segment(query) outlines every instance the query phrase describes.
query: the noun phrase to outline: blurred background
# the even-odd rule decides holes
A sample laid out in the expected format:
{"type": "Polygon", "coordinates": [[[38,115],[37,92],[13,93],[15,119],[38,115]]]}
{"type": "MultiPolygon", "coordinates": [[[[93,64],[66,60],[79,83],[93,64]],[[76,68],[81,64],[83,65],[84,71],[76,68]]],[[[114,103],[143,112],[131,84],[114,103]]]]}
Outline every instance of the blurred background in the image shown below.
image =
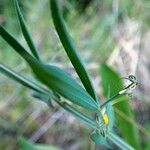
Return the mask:
{"type": "MultiPolygon", "coordinates": [[[[99,68],[100,64],[104,62],[110,65],[115,70],[120,73],[121,77],[126,77],[131,74],[135,75],[140,83],[132,95],[132,99],[130,103],[135,114],[136,122],[133,123],[139,131],[141,135],[140,141],[142,145],[143,149],[150,149],[150,75],[150,50],[149,46],[150,40],[150,0],[60,0],[60,3],[64,17],[70,32],[87,67],[92,76],[92,79],[100,99],[103,99],[103,95],[100,84],[99,68]]],[[[15,150],[19,149],[18,143],[17,141],[18,135],[23,135],[33,142],[45,143],[59,147],[66,150],[89,150],[94,146],[89,137],[89,129],[85,127],[85,125],[81,123],[62,109],[57,106],[51,109],[45,104],[32,97],[32,91],[9,79],[0,73],[0,149],[7,150],[15,150]]],[[[69,72],[76,78],[78,78],[66,55],[55,31],[52,21],[49,4],[49,0],[32,0],[28,1],[24,0],[20,0],[20,6],[31,34],[42,58],[46,62],[56,65],[65,69],[69,72]]],[[[27,48],[26,44],[21,33],[15,10],[14,5],[12,0],[0,0],[0,22],[6,28],[27,48]]],[[[33,79],[30,68],[26,64],[19,55],[12,51],[10,47],[0,38],[0,62],[4,63],[12,68],[16,71],[28,78],[33,79]]],[[[97,150],[102,148],[96,147],[97,150]]]]}

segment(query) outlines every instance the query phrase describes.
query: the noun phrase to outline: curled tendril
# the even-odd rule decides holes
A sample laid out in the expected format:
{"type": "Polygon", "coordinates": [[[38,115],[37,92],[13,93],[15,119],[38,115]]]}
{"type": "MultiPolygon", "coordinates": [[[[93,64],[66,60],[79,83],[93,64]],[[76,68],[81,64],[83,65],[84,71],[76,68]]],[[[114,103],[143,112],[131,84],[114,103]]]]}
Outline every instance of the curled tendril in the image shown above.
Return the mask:
{"type": "Polygon", "coordinates": [[[135,76],[133,75],[129,75],[128,79],[132,82],[136,82],[137,80],[135,76]]]}
{"type": "Polygon", "coordinates": [[[134,75],[130,75],[127,77],[123,77],[119,79],[126,79],[132,82],[136,82],[137,80],[135,76],[134,75]]]}
{"type": "Polygon", "coordinates": [[[136,77],[133,75],[129,75],[128,78],[123,78],[121,79],[126,79],[131,82],[130,83],[130,84],[125,87],[124,89],[119,92],[120,96],[122,94],[129,94],[130,95],[132,90],[135,89],[135,88],[138,84],[136,77]]]}
{"type": "Polygon", "coordinates": [[[127,95],[131,96],[132,90],[136,87],[138,83],[136,77],[133,75],[129,75],[128,78],[124,78],[124,77],[120,79],[126,79],[131,82],[124,88],[116,94],[103,103],[100,107],[100,109],[101,109],[107,105],[105,104],[107,104],[115,99],[120,96],[124,94],[129,94],[127,95]]]}

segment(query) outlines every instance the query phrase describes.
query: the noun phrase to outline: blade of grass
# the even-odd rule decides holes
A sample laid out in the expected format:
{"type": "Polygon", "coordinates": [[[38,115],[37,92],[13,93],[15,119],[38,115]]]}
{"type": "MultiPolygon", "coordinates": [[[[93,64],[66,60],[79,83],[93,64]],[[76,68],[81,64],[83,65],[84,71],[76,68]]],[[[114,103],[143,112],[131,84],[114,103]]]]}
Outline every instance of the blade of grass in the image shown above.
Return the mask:
{"type": "Polygon", "coordinates": [[[61,42],[68,56],[76,71],[80,79],[88,93],[92,96],[94,100],[98,102],[97,97],[95,93],[95,91],[89,75],[78,53],[77,52],[76,48],[68,31],[63,18],[60,11],[57,0],[50,0],[51,10],[53,20],[54,24],[54,25],[59,36],[61,42]]]}
{"type": "MultiPolygon", "coordinates": [[[[107,96],[108,86],[110,87],[110,95],[111,97],[115,95],[124,88],[123,84],[118,74],[113,70],[105,64],[102,64],[101,67],[100,72],[101,80],[102,88],[103,86],[104,95],[107,96]]],[[[139,138],[138,132],[134,126],[129,123],[121,117],[118,115],[117,114],[117,118],[119,125],[120,123],[119,128],[124,139],[131,145],[137,149],[140,149],[139,138]]],[[[134,113],[133,113],[131,108],[129,104],[129,98],[126,96],[124,96],[119,98],[123,98],[127,100],[121,101],[121,102],[114,105],[115,107],[123,112],[130,118],[134,119],[134,113]]]]}
{"type": "Polygon", "coordinates": [[[29,32],[26,26],[25,21],[20,9],[18,2],[18,0],[14,0],[14,5],[15,3],[16,10],[18,17],[18,18],[22,32],[25,39],[34,57],[35,56],[39,61],[40,59],[40,58],[38,54],[38,52],[36,48],[29,32]]]}
{"type": "Polygon", "coordinates": [[[28,63],[32,69],[32,70],[38,79],[48,87],[54,91],[58,93],[72,102],[84,108],[95,111],[98,109],[98,105],[93,99],[69,74],[62,70],[57,67],[50,65],[46,65],[38,61],[25,50],[14,37],[7,32],[1,25],[0,27],[0,34],[5,41],[7,41],[8,44],[13,47],[13,51],[14,50],[22,56],[28,63]]]}

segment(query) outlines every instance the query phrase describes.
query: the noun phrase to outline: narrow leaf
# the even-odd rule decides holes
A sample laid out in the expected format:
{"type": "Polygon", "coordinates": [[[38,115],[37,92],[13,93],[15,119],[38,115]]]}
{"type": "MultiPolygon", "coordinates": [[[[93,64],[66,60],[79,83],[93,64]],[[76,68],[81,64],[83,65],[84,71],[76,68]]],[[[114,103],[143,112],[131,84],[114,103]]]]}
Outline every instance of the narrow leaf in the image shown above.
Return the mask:
{"type": "Polygon", "coordinates": [[[54,25],[59,36],[61,42],[68,56],[76,71],[84,86],[87,91],[93,98],[93,99],[97,101],[97,99],[94,88],[91,81],[87,71],[80,57],[74,44],[70,35],[69,34],[63,18],[58,5],[58,1],[56,0],[50,0],[51,7],[51,11],[54,24],[54,25]]]}
{"type": "MultiPolygon", "coordinates": [[[[124,88],[123,84],[118,74],[108,66],[106,64],[102,64],[100,69],[101,83],[103,88],[104,94],[106,97],[107,95],[108,89],[108,85],[110,88],[110,96],[113,97],[115,95],[124,88]]],[[[116,113],[118,122],[119,125],[119,128],[124,139],[130,144],[137,149],[140,149],[138,132],[136,128],[131,124],[127,121],[118,115],[116,113]]],[[[129,104],[129,98],[126,96],[124,96],[119,98],[123,98],[127,100],[121,101],[121,102],[114,105],[114,106],[125,114],[130,118],[134,119],[134,115],[129,104]]]]}
{"type": "Polygon", "coordinates": [[[23,16],[19,7],[18,0],[14,0],[15,5],[18,17],[19,22],[21,27],[22,32],[25,39],[34,57],[35,56],[39,61],[40,59],[40,58],[38,54],[38,52],[34,44],[30,34],[26,26],[23,16]]]}
{"type": "Polygon", "coordinates": [[[48,87],[59,94],[76,104],[82,107],[95,111],[98,109],[98,105],[93,99],[69,74],[62,70],[57,67],[50,65],[46,65],[38,61],[33,57],[16,41],[14,37],[9,34],[1,25],[0,27],[0,33],[4,40],[8,42],[8,44],[12,46],[14,50],[22,56],[28,63],[32,69],[37,78],[48,87]]]}
{"type": "Polygon", "coordinates": [[[91,110],[95,110],[95,112],[98,108],[98,105],[88,93],[72,78],[71,75],[66,72],[55,66],[49,65],[41,65],[41,63],[39,68],[38,66],[38,72],[36,67],[34,64],[33,70],[37,77],[46,85],[50,88],[57,92],[64,97],[71,100],[74,103],[78,105],[91,110]]]}

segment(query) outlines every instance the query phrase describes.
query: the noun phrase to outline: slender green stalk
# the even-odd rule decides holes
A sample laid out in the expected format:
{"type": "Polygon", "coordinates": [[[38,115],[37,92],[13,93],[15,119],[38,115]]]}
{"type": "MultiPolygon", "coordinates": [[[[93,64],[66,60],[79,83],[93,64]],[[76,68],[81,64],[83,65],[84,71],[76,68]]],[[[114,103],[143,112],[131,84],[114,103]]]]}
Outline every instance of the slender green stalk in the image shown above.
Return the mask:
{"type": "Polygon", "coordinates": [[[108,139],[116,145],[122,150],[135,150],[133,147],[126,143],[120,138],[114,134],[110,132],[109,133],[108,139]]]}
{"type": "Polygon", "coordinates": [[[93,98],[95,100],[98,102],[97,97],[95,93],[95,91],[89,75],[80,57],[74,44],[70,35],[69,34],[63,18],[58,5],[58,1],[56,0],[50,0],[51,7],[51,11],[54,24],[54,25],[59,36],[61,42],[64,47],[65,50],[78,75],[85,88],[87,91],[93,98]]]}
{"type": "Polygon", "coordinates": [[[38,52],[36,48],[29,32],[26,26],[25,21],[20,9],[18,2],[18,0],[14,0],[15,5],[18,17],[18,18],[22,32],[25,39],[32,53],[35,57],[35,59],[36,57],[39,61],[40,59],[38,52]]]}
{"type": "Polygon", "coordinates": [[[96,127],[98,130],[98,125],[95,120],[92,119],[82,113],[78,111],[66,102],[61,102],[60,100],[56,100],[56,99],[54,100],[62,107],[74,116],[85,123],[91,127],[95,129],[96,127]]]}
{"type": "MultiPolygon", "coordinates": [[[[55,97],[51,92],[44,88],[40,85],[28,79],[17,73],[5,65],[1,63],[0,64],[0,72],[1,72],[10,78],[25,86],[26,87],[27,87],[35,91],[36,92],[43,94],[46,96],[50,97],[48,98],[53,98],[55,97]]],[[[45,101],[46,103],[48,102],[46,101],[45,101]]]]}

